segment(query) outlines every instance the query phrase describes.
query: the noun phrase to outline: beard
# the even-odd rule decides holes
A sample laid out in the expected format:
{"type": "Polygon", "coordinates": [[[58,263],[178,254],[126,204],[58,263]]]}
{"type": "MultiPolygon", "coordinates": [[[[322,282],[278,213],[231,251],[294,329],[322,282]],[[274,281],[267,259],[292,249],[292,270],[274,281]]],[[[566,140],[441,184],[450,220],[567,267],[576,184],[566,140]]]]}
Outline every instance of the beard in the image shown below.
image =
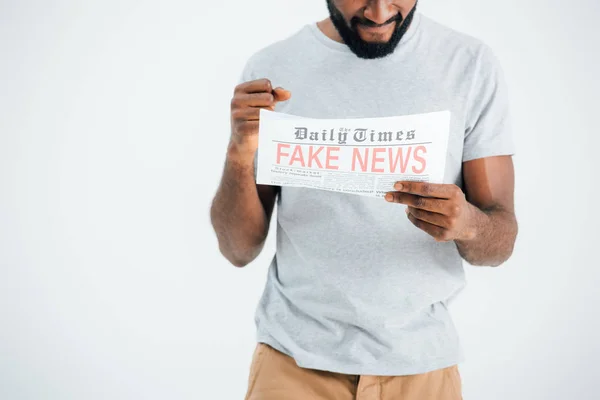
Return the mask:
{"type": "Polygon", "coordinates": [[[350,24],[347,23],[342,14],[335,6],[332,0],[327,0],[327,6],[330,14],[330,18],[344,42],[358,58],[369,59],[381,58],[393,53],[401,39],[407,31],[412,20],[417,7],[418,0],[412,10],[411,10],[404,19],[400,13],[386,22],[396,24],[392,35],[387,42],[368,42],[362,39],[358,33],[357,26],[360,24],[367,26],[377,26],[372,21],[355,16],[350,20],[350,24]]]}

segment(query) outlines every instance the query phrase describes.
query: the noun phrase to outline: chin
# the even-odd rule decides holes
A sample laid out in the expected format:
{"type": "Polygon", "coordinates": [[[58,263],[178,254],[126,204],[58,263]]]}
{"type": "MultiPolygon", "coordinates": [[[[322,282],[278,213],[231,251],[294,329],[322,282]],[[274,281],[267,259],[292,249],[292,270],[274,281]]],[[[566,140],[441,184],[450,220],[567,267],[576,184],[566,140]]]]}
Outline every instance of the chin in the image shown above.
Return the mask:
{"type": "Polygon", "coordinates": [[[360,38],[365,42],[371,44],[384,44],[388,43],[391,38],[392,34],[388,35],[359,35],[360,38]]]}
{"type": "Polygon", "coordinates": [[[394,31],[393,29],[388,32],[377,33],[363,32],[360,30],[357,31],[359,37],[364,41],[368,43],[387,43],[393,35],[394,31]]]}

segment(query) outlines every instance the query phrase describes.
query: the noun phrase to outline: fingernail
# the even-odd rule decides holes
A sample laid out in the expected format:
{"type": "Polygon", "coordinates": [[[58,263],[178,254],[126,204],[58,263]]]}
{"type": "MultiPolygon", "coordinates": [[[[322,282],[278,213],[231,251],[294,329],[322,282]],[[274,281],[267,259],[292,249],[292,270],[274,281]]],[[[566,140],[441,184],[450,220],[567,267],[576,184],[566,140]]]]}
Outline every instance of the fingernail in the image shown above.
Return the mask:
{"type": "Polygon", "coordinates": [[[396,190],[401,190],[403,186],[401,183],[396,183],[394,187],[395,187],[396,190]]]}
{"type": "Polygon", "coordinates": [[[393,195],[389,193],[388,192],[385,196],[385,200],[390,201],[394,200],[393,199],[393,195]]]}

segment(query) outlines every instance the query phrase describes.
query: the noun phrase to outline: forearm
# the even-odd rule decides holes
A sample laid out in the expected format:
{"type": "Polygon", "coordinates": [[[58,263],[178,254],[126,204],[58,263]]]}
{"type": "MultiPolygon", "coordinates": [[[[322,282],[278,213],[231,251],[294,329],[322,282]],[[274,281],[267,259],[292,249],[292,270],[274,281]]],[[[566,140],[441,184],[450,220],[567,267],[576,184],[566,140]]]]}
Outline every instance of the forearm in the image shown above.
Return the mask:
{"type": "Polygon", "coordinates": [[[463,240],[455,240],[459,252],[462,258],[473,265],[482,266],[498,266],[506,261],[512,254],[518,230],[518,225],[514,214],[499,207],[496,207],[482,210],[472,205],[473,236],[471,239],[463,240]]]}
{"type": "Polygon", "coordinates": [[[239,267],[244,266],[256,258],[262,249],[268,232],[268,218],[259,196],[254,178],[253,153],[239,151],[235,146],[229,145],[222,179],[212,204],[211,211],[211,221],[218,239],[220,251],[232,264],[239,267]]]}

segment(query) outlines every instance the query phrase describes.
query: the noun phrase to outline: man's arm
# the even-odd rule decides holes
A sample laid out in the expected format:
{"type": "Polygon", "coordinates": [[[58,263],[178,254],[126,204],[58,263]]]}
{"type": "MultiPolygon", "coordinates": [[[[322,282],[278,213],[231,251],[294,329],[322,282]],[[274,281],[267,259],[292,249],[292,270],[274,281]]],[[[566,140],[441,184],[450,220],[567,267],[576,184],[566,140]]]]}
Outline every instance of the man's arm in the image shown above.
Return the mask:
{"type": "Polygon", "coordinates": [[[254,157],[258,144],[258,131],[259,113],[261,108],[273,110],[276,102],[289,99],[290,93],[280,88],[272,89],[270,81],[265,79],[241,83],[236,88],[231,104],[232,135],[228,149],[222,178],[210,210],[211,222],[217,236],[221,253],[235,266],[242,267],[254,260],[262,250],[266,239],[277,194],[277,187],[256,184],[254,174],[254,157]]]}
{"type": "Polygon", "coordinates": [[[518,225],[514,210],[514,168],[511,156],[498,156],[496,157],[489,157],[468,161],[463,164],[463,177],[466,199],[473,207],[472,222],[475,235],[469,239],[459,239],[455,240],[459,252],[466,261],[473,265],[497,266],[505,262],[512,254],[518,231],[518,225]]]}
{"type": "Polygon", "coordinates": [[[211,221],[217,237],[221,253],[235,266],[242,267],[246,265],[256,258],[263,248],[268,232],[271,216],[273,211],[277,193],[275,187],[256,184],[254,178],[253,155],[245,154],[234,146],[229,147],[222,178],[211,208],[211,221]]]}
{"type": "Polygon", "coordinates": [[[407,205],[407,217],[416,226],[440,241],[454,241],[461,256],[472,265],[498,266],[511,257],[518,229],[513,206],[514,176],[512,156],[515,152],[510,121],[508,90],[503,71],[497,58],[489,46],[482,45],[474,62],[474,67],[465,115],[464,137],[462,163],[464,191],[456,185],[407,182],[398,182],[395,191],[388,194],[387,200],[407,205]]]}
{"type": "Polygon", "coordinates": [[[472,265],[498,266],[503,263],[511,256],[516,238],[518,228],[514,212],[513,196],[514,188],[514,176],[512,156],[496,156],[471,160],[464,163],[463,172],[465,192],[455,185],[405,181],[397,182],[394,187],[397,191],[388,193],[385,200],[407,205],[407,216],[414,225],[431,235],[437,241],[454,241],[462,257],[472,265]]]}

